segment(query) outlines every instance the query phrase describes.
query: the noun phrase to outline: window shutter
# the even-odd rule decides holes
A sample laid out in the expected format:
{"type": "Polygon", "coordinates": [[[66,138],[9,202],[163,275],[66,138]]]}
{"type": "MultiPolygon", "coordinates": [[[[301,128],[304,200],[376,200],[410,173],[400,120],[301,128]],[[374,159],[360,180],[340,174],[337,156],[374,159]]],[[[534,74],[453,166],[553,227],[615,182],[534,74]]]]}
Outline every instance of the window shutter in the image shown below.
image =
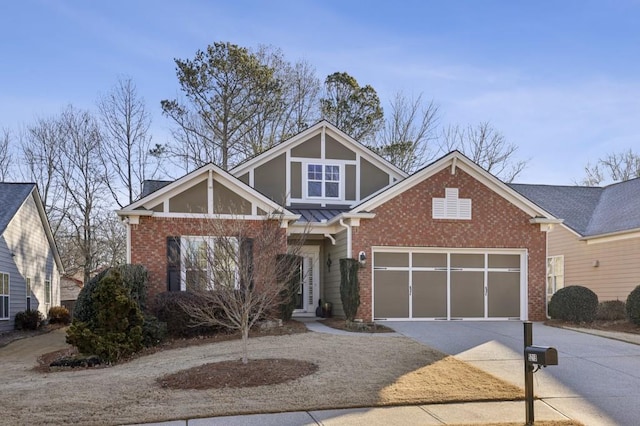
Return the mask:
{"type": "Polygon", "coordinates": [[[180,281],[180,273],[181,267],[180,263],[181,259],[180,246],[180,237],[176,236],[177,237],[167,237],[167,290],[172,292],[181,290],[180,281]]]}
{"type": "Polygon", "coordinates": [[[247,238],[243,238],[240,242],[240,263],[239,267],[240,271],[240,287],[245,289],[245,285],[249,285],[252,289],[254,284],[253,275],[253,239],[247,238]],[[248,279],[250,282],[248,283],[244,282],[248,279]]]}

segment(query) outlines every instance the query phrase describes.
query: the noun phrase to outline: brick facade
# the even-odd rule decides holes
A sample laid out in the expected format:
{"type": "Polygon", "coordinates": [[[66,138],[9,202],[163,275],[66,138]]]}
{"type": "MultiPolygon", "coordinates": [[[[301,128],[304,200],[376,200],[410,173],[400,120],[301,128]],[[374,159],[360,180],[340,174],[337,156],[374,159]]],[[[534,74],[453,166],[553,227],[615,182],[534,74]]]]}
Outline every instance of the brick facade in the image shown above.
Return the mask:
{"type": "MultiPolygon", "coordinates": [[[[528,250],[528,319],[545,320],[546,236],[539,225],[530,223],[531,216],[524,212],[471,176],[458,168],[452,176],[450,168],[446,168],[402,193],[373,210],[376,215],[375,219],[361,220],[360,226],[353,228],[352,250],[354,259],[360,251],[365,251],[368,260],[372,258],[371,246],[396,246],[450,248],[511,248],[528,250]],[[459,198],[470,198],[472,202],[472,220],[432,220],[432,199],[445,197],[445,188],[459,188],[459,198]]],[[[367,266],[359,271],[361,305],[357,317],[370,321],[372,317],[372,273],[371,262],[367,262],[367,266]]]]}
{"type": "MultiPolygon", "coordinates": [[[[144,265],[148,269],[149,278],[148,297],[151,298],[159,293],[167,291],[167,238],[178,236],[194,236],[211,235],[222,236],[220,231],[227,228],[226,236],[236,236],[240,233],[249,238],[256,238],[262,231],[265,220],[248,220],[240,222],[232,220],[220,222],[216,225],[212,225],[210,221],[205,219],[146,217],[142,216],[138,225],[130,225],[131,263],[144,265]]],[[[280,253],[286,253],[286,229],[280,229],[281,247],[280,253]]],[[[262,248],[258,245],[254,249],[254,253],[262,248]]],[[[270,250],[273,250],[274,244],[270,242],[270,250]]]]}

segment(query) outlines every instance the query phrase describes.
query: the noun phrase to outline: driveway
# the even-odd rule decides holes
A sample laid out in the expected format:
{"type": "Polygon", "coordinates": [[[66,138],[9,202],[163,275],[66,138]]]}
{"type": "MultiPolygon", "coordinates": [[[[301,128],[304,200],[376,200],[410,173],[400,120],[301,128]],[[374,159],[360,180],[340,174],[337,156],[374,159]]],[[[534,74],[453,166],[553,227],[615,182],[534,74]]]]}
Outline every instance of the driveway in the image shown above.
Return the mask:
{"type": "MultiPolygon", "coordinates": [[[[548,404],[567,416],[583,422],[587,425],[637,425],[640,417],[640,346],[589,334],[547,326],[535,322],[533,329],[533,343],[537,345],[552,346],[558,350],[559,365],[543,369],[534,375],[534,393],[548,404]]],[[[456,322],[384,322],[398,332],[419,342],[468,362],[494,375],[518,385],[524,388],[523,345],[523,322],[456,322]]]]}

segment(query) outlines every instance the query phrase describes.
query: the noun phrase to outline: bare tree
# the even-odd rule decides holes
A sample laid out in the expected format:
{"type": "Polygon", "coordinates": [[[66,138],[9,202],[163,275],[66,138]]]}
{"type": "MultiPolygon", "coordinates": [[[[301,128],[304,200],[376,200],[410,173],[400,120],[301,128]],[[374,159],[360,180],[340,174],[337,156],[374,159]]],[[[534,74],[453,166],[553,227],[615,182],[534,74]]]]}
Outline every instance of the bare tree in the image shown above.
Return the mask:
{"type": "Polygon", "coordinates": [[[122,207],[133,202],[139,194],[142,181],[147,178],[153,178],[159,169],[159,158],[149,154],[152,148],[149,130],[151,120],[143,99],[139,96],[135,83],[129,78],[120,78],[111,91],[107,94],[100,97],[98,104],[105,142],[103,148],[106,169],[115,177],[106,180],[107,184],[117,204],[122,207]],[[123,189],[126,195],[121,194],[123,189]]]}
{"type": "Polygon", "coordinates": [[[391,114],[386,117],[384,126],[378,133],[378,137],[370,148],[383,157],[404,171],[410,174],[434,158],[437,153],[437,148],[431,145],[438,139],[435,133],[438,119],[438,107],[431,101],[425,105],[422,101],[422,94],[415,98],[409,98],[399,91],[391,103],[391,114]]]}
{"type": "Polygon", "coordinates": [[[82,258],[78,262],[82,266],[84,277],[84,282],[88,282],[92,272],[96,267],[97,249],[94,235],[100,211],[105,209],[104,202],[108,193],[108,187],[105,180],[102,159],[103,155],[100,130],[96,119],[87,111],[80,111],[70,106],[61,114],[59,123],[63,132],[64,138],[60,153],[60,162],[58,172],[64,189],[69,198],[68,212],[65,223],[65,230],[66,236],[76,248],[82,258]]]}
{"type": "Polygon", "coordinates": [[[440,145],[441,151],[446,152],[458,150],[489,172],[506,182],[512,182],[526,167],[527,161],[514,159],[518,147],[507,141],[503,134],[498,131],[488,122],[483,122],[474,127],[470,125],[465,128],[458,126],[450,126],[442,131],[440,145]]]}
{"type": "Polygon", "coordinates": [[[69,196],[65,189],[59,172],[61,168],[61,154],[64,141],[64,128],[56,117],[36,119],[34,123],[27,126],[20,140],[22,154],[21,171],[23,178],[37,184],[54,237],[58,237],[58,232],[67,215],[67,208],[69,196]]]}
{"type": "Polygon", "coordinates": [[[95,234],[95,240],[97,249],[94,262],[97,268],[110,267],[121,265],[126,263],[126,228],[117,216],[111,211],[105,211],[99,216],[95,234]]]}
{"type": "Polygon", "coordinates": [[[201,234],[211,236],[181,240],[181,249],[187,290],[197,295],[198,302],[184,303],[183,308],[191,317],[193,326],[220,326],[241,332],[243,343],[243,363],[248,363],[248,332],[258,321],[272,315],[286,293],[292,277],[299,272],[299,264],[290,260],[300,252],[306,233],[296,241],[287,243],[287,237],[276,215],[265,220],[251,222],[240,219],[203,221],[201,234]],[[278,253],[288,255],[278,257],[278,253]]]}
{"type": "Polygon", "coordinates": [[[582,179],[581,183],[586,185],[593,186],[599,185],[606,181],[620,182],[640,177],[640,155],[630,149],[623,152],[613,152],[608,154],[593,164],[588,163],[585,167],[586,176],[582,179]]]}
{"type": "Polygon", "coordinates": [[[11,177],[11,169],[13,157],[12,153],[10,149],[11,145],[10,142],[12,138],[9,129],[2,129],[2,131],[0,134],[0,182],[3,182],[11,177]]]}

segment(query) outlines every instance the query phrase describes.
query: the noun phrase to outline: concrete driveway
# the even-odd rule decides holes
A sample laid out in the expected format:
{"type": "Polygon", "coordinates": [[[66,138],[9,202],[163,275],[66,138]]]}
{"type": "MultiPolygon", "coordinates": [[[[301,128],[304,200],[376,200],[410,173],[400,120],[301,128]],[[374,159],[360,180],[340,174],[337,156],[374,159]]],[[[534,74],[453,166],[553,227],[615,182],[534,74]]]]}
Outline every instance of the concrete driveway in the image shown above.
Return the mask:
{"type": "MultiPolygon", "coordinates": [[[[533,343],[537,345],[552,346],[558,350],[559,365],[543,369],[534,375],[534,393],[552,407],[569,417],[581,421],[587,425],[637,425],[640,420],[640,346],[589,334],[547,326],[536,322],[533,328],[533,343]]],[[[384,322],[398,332],[417,341],[468,362],[494,375],[524,388],[523,343],[523,322],[456,322],[384,322]]]]}

